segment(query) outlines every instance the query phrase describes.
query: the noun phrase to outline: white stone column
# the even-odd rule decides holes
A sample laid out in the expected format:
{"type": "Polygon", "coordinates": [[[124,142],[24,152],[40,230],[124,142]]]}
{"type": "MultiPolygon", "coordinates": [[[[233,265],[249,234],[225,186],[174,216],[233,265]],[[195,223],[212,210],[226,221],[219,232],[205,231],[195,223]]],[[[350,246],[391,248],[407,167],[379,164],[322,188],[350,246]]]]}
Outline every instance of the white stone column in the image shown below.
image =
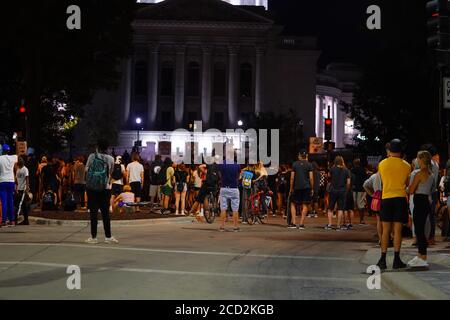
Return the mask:
{"type": "Polygon", "coordinates": [[[184,114],[185,90],[185,59],[186,45],[176,45],[176,74],[175,97],[175,115],[174,113],[175,121],[175,128],[181,128],[183,124],[184,114]]]}
{"type": "Polygon", "coordinates": [[[319,101],[318,110],[319,108],[318,117],[318,131],[317,136],[323,138],[324,136],[324,118],[323,114],[324,110],[324,100],[323,96],[319,96],[319,101]]]}
{"type": "Polygon", "coordinates": [[[333,98],[332,110],[333,114],[333,140],[336,144],[337,146],[339,137],[338,136],[338,129],[337,129],[339,124],[338,121],[338,112],[337,99],[335,98],[333,98]]]}
{"type": "Polygon", "coordinates": [[[204,126],[208,127],[210,122],[211,114],[211,95],[212,97],[211,90],[211,58],[212,46],[202,46],[203,52],[202,75],[202,90],[201,111],[202,121],[204,126]]]}
{"type": "Polygon", "coordinates": [[[265,47],[261,45],[257,45],[256,48],[256,61],[255,82],[256,80],[255,87],[255,114],[258,115],[262,110],[262,100],[263,88],[264,66],[264,61],[265,47]]]}
{"type": "Polygon", "coordinates": [[[131,91],[132,85],[131,87],[132,78],[131,80],[132,74],[132,70],[133,60],[132,58],[128,58],[124,63],[124,68],[123,68],[124,75],[124,79],[123,106],[123,120],[125,125],[127,125],[130,116],[131,102],[131,91]]]}
{"type": "Polygon", "coordinates": [[[158,105],[158,81],[159,59],[159,45],[156,43],[150,43],[148,46],[148,103],[147,122],[147,126],[150,130],[154,130],[156,122],[157,117],[158,105]]]}
{"type": "Polygon", "coordinates": [[[229,45],[228,50],[229,48],[229,69],[228,92],[228,116],[229,124],[232,128],[236,127],[237,118],[238,96],[238,57],[239,45],[229,45]]]}

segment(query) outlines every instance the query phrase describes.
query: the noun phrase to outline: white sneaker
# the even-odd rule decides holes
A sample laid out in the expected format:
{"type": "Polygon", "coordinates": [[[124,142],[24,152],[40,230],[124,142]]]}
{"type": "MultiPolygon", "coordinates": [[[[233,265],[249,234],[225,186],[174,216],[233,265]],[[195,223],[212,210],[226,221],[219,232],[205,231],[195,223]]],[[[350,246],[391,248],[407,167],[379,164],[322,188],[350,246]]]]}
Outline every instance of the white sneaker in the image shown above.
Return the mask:
{"type": "Polygon", "coordinates": [[[176,210],[175,215],[179,215],[181,214],[177,211],[176,210]]]}
{"type": "Polygon", "coordinates": [[[92,237],[88,238],[89,239],[85,240],[85,243],[92,244],[98,244],[98,242],[97,238],[90,238],[92,237]]]}
{"type": "Polygon", "coordinates": [[[112,237],[110,238],[105,238],[105,243],[110,244],[118,244],[119,242],[116,238],[112,237]]]}
{"type": "Polygon", "coordinates": [[[417,267],[429,267],[429,264],[424,260],[417,256],[415,257],[407,263],[408,266],[412,268],[417,267]]]}

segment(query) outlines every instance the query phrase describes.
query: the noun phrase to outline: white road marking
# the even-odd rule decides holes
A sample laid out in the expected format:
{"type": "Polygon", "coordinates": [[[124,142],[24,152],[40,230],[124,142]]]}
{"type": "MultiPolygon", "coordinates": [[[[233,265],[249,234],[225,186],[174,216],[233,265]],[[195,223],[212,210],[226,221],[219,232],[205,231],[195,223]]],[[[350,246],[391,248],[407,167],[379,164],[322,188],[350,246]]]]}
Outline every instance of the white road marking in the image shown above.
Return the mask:
{"type": "MultiPolygon", "coordinates": [[[[321,277],[278,275],[256,274],[224,273],[206,272],[182,271],[175,270],[153,269],[131,268],[94,267],[84,266],[80,266],[81,269],[88,269],[100,271],[125,272],[140,273],[149,273],[184,276],[188,275],[192,276],[213,277],[238,278],[268,279],[271,280],[287,280],[310,281],[323,281],[346,282],[361,282],[362,279],[348,278],[321,277]]],[[[0,261],[0,265],[23,265],[47,267],[58,268],[62,268],[66,269],[70,264],[62,264],[46,262],[22,261],[0,261]]]]}
{"type": "Polygon", "coordinates": [[[121,247],[115,246],[82,245],[59,243],[0,243],[0,246],[36,246],[59,247],[88,248],[86,249],[101,249],[112,250],[127,251],[146,252],[175,254],[206,255],[226,256],[241,257],[265,258],[274,259],[287,259],[310,260],[339,261],[356,261],[359,259],[353,258],[332,257],[320,256],[312,256],[290,255],[278,255],[242,253],[224,252],[202,251],[175,250],[144,248],[121,247]]]}

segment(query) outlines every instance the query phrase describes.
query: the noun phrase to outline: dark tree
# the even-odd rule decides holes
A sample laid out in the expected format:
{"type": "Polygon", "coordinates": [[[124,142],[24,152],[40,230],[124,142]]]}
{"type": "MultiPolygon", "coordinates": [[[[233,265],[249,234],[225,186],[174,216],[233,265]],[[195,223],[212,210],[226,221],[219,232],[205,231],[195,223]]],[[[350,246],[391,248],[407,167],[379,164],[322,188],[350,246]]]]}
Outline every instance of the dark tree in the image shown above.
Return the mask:
{"type": "Polygon", "coordinates": [[[8,91],[8,95],[2,96],[0,102],[2,109],[7,108],[13,114],[23,98],[28,110],[29,144],[42,152],[61,141],[55,131],[54,125],[70,121],[70,116],[78,117],[83,115],[82,107],[90,102],[95,92],[100,89],[115,89],[120,78],[119,64],[121,59],[128,56],[131,45],[132,35],[131,25],[136,7],[135,0],[113,0],[109,1],[91,0],[68,1],[64,0],[47,0],[41,1],[2,2],[0,6],[0,28],[1,32],[0,53],[0,92],[8,91]],[[69,30],[65,24],[69,16],[66,12],[68,5],[79,5],[81,12],[81,30],[69,30]]]}

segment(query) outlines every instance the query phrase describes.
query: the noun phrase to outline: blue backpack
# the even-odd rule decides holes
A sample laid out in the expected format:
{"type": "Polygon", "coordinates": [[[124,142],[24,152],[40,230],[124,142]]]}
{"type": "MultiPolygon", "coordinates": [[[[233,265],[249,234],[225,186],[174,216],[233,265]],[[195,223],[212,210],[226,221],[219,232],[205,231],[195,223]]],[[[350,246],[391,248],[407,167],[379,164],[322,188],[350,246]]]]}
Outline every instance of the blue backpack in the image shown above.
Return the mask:
{"type": "Polygon", "coordinates": [[[254,175],[252,172],[248,171],[244,171],[242,177],[242,184],[243,188],[248,189],[250,189],[252,184],[252,179],[254,175]]]}
{"type": "Polygon", "coordinates": [[[92,163],[89,167],[86,178],[86,189],[93,191],[100,191],[105,190],[108,184],[109,179],[108,168],[107,162],[96,152],[94,159],[92,163]]]}

